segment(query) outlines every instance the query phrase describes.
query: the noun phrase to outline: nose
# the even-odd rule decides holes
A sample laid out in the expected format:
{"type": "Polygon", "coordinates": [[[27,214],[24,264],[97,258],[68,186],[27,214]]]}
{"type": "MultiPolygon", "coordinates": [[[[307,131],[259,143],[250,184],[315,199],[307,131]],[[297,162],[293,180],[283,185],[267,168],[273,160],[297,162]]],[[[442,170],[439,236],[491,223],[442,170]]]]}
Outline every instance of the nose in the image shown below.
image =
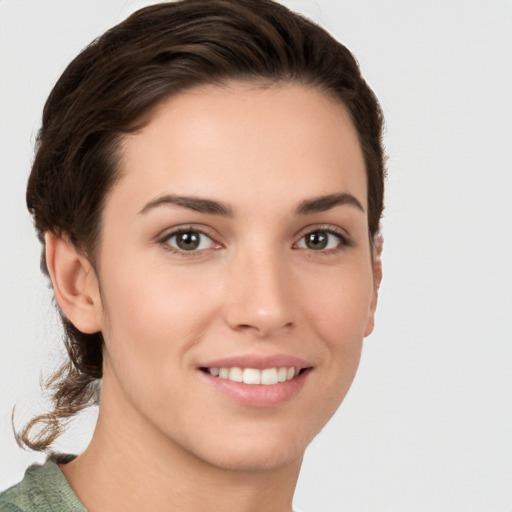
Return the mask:
{"type": "Polygon", "coordinates": [[[232,263],[229,270],[225,309],[226,321],[233,330],[250,332],[261,338],[272,336],[290,329],[294,326],[295,322],[294,318],[297,313],[293,303],[293,284],[290,275],[290,270],[283,259],[271,251],[259,251],[251,255],[239,255],[232,263]]]}

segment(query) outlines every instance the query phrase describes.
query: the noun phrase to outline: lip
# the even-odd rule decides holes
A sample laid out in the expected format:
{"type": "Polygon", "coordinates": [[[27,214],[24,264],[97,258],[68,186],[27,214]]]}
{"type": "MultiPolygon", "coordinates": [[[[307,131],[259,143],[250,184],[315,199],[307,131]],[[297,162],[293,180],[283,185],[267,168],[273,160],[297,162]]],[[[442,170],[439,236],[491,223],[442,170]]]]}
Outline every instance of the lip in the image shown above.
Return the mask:
{"type": "Polygon", "coordinates": [[[312,367],[313,365],[307,361],[294,356],[282,354],[267,356],[258,356],[247,354],[243,355],[233,356],[206,362],[199,365],[200,368],[207,368],[236,367],[261,369],[277,367],[292,367],[303,369],[312,367]]]}
{"type": "Polygon", "coordinates": [[[213,388],[238,404],[250,407],[274,407],[285,403],[291,400],[300,393],[312,369],[312,365],[303,359],[287,355],[278,355],[262,357],[250,355],[243,355],[219,359],[202,364],[197,368],[203,377],[213,388]],[[291,380],[271,385],[252,385],[212,376],[203,369],[208,368],[236,367],[262,369],[276,367],[293,367],[303,371],[291,380]]]}

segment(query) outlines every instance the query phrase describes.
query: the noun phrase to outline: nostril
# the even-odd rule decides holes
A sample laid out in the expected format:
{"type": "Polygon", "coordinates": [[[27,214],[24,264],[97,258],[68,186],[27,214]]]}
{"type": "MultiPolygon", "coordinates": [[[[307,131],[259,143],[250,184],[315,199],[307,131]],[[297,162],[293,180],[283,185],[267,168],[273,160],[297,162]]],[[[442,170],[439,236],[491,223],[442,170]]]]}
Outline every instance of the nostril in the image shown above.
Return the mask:
{"type": "Polygon", "coordinates": [[[255,321],[254,324],[245,323],[241,323],[237,325],[231,327],[236,331],[241,332],[252,332],[258,336],[263,337],[273,335],[279,332],[283,332],[289,330],[294,326],[293,322],[280,323],[279,321],[271,321],[270,322],[268,318],[263,321],[255,321]]]}

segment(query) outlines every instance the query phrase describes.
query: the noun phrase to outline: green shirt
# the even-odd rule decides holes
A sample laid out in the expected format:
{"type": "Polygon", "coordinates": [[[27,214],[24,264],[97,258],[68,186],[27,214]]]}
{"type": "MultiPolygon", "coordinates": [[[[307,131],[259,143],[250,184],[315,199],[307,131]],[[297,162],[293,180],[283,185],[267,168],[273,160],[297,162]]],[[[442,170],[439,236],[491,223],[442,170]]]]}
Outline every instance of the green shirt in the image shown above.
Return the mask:
{"type": "Polygon", "coordinates": [[[56,462],[68,462],[74,458],[73,456],[49,457],[44,465],[32,465],[26,470],[23,480],[0,494],[0,512],[87,512],[85,508],[71,488],[56,462]]]}

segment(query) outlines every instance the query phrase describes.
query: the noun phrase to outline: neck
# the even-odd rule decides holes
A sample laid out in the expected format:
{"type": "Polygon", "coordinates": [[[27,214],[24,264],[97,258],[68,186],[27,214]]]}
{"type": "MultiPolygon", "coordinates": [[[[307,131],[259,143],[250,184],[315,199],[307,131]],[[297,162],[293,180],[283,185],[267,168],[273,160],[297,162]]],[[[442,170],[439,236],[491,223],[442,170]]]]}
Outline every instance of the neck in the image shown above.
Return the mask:
{"type": "Polygon", "coordinates": [[[113,408],[104,385],[98,421],[92,441],[84,453],[68,464],[61,465],[61,469],[79,498],[89,512],[112,511],[134,512],[142,510],[198,512],[206,510],[252,512],[264,510],[283,512],[291,512],[293,494],[299,474],[302,457],[277,468],[252,468],[246,469],[219,467],[187,451],[161,434],[157,436],[129,406],[121,415],[113,408]]]}

